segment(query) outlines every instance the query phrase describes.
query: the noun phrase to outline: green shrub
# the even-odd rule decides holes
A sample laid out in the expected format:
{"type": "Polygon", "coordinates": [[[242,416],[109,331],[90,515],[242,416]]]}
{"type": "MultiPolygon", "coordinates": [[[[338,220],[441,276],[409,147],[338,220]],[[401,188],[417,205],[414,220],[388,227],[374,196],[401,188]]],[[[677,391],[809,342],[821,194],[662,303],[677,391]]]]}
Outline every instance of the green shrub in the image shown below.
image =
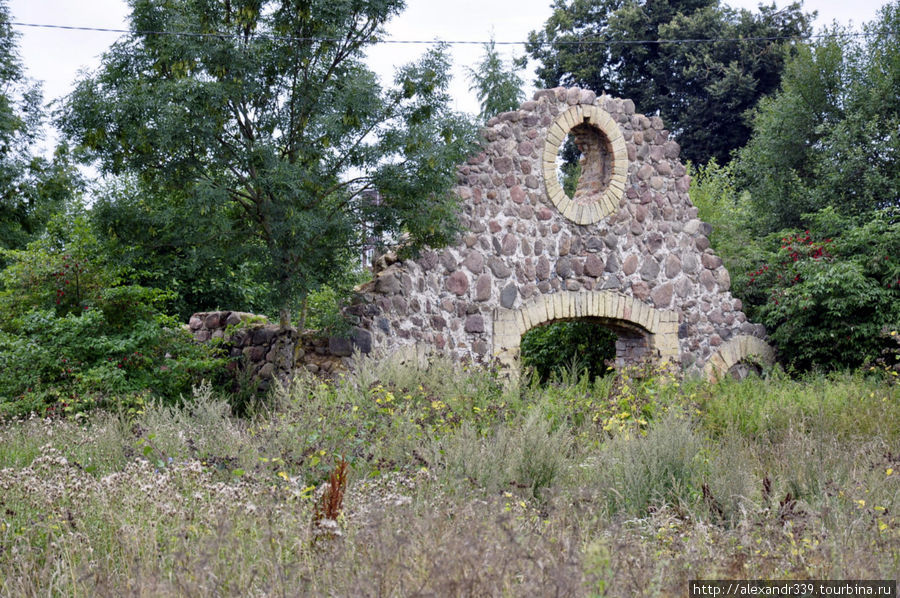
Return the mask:
{"type": "Polygon", "coordinates": [[[521,346],[522,364],[524,368],[532,368],[541,381],[548,381],[553,375],[560,377],[568,368],[578,376],[585,369],[591,378],[604,374],[606,370],[606,361],[615,358],[615,350],[616,334],[599,323],[587,320],[557,322],[534,328],[523,335],[521,346]]]}
{"type": "Polygon", "coordinates": [[[747,287],[765,289],[765,302],[748,313],[765,324],[786,365],[798,371],[816,367],[831,369],[858,366],[881,357],[890,340],[881,334],[884,328],[895,329],[900,321],[900,229],[900,222],[888,211],[880,212],[865,224],[857,225],[828,208],[811,217],[813,223],[810,230],[782,234],[780,248],[772,252],[770,259],[749,276],[747,287]]]}
{"type": "Polygon", "coordinates": [[[145,400],[154,397],[170,402],[190,393],[191,387],[205,377],[218,380],[224,370],[224,360],[215,356],[215,347],[193,342],[192,337],[172,318],[154,311],[153,303],[158,291],[136,287],[106,289],[79,314],[56,315],[52,311],[33,309],[21,317],[18,332],[0,332],[0,369],[14,374],[0,377],[0,415],[6,417],[26,414],[32,411],[51,414],[72,414],[100,406],[139,410],[145,400]]]}
{"type": "Polygon", "coordinates": [[[0,371],[0,418],[30,413],[73,414],[100,406],[137,411],[149,397],[171,402],[189,394],[192,386],[204,378],[220,379],[224,374],[224,360],[217,357],[215,346],[195,343],[177,320],[162,313],[159,306],[171,299],[171,293],[132,285],[120,285],[117,269],[104,262],[95,237],[81,214],[62,215],[49,224],[47,234],[23,250],[4,252],[10,263],[0,274],[0,371]]]}

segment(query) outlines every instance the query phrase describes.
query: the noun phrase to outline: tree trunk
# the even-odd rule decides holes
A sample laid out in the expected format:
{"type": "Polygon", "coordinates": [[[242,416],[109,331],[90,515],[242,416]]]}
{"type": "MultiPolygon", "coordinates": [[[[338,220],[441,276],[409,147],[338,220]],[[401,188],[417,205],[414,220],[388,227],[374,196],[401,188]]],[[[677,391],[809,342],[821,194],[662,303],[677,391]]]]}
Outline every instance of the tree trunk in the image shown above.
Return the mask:
{"type": "Polygon", "coordinates": [[[306,326],[306,321],[308,313],[308,295],[304,294],[301,304],[300,317],[298,325],[298,330],[305,330],[306,326]]]}

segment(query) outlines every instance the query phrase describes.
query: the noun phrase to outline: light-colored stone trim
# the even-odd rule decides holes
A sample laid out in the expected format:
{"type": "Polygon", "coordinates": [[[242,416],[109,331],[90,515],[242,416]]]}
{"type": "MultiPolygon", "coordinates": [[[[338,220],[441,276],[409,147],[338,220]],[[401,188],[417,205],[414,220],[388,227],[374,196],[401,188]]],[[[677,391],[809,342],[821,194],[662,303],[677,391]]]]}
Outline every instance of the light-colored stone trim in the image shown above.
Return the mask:
{"type": "Polygon", "coordinates": [[[556,293],[539,295],[529,300],[519,309],[496,308],[493,312],[493,345],[492,356],[512,379],[518,376],[520,349],[522,335],[532,328],[553,321],[587,318],[602,318],[616,324],[639,330],[646,335],[650,349],[660,361],[678,362],[680,353],[678,338],[678,313],[672,310],[660,310],[632,297],[609,291],[561,291],[556,293]]]}
{"type": "Polygon", "coordinates": [[[748,358],[753,357],[768,365],[775,363],[775,356],[774,349],[766,342],[756,337],[748,335],[740,335],[732,338],[720,346],[717,351],[710,356],[704,368],[704,375],[711,380],[717,380],[723,377],[732,366],[748,358]]]}
{"type": "Polygon", "coordinates": [[[542,158],[543,178],[548,199],[560,212],[564,217],[577,224],[583,225],[595,223],[617,211],[620,201],[624,195],[629,162],[624,138],[618,124],[606,111],[596,105],[580,104],[572,107],[558,115],[547,131],[542,158]],[[612,153],[612,175],[607,188],[592,201],[586,204],[573,202],[564,192],[557,177],[557,156],[560,147],[574,127],[583,124],[588,124],[602,132],[609,142],[612,153]]]}

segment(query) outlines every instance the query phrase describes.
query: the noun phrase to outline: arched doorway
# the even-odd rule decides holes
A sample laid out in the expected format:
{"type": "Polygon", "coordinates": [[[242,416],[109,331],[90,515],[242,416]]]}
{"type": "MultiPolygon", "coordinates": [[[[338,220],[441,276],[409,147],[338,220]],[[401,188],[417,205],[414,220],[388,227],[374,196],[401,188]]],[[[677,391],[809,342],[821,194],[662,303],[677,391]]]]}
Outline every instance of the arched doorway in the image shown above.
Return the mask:
{"type": "Polygon", "coordinates": [[[715,353],[711,355],[704,369],[706,377],[713,380],[720,379],[727,375],[731,375],[737,378],[744,377],[751,370],[753,365],[757,363],[771,366],[775,360],[774,349],[764,341],[756,337],[747,335],[739,335],[722,344],[715,353]],[[747,365],[747,368],[740,368],[741,364],[747,365]]]}
{"type": "Polygon", "coordinates": [[[521,339],[523,334],[535,327],[556,321],[588,319],[600,322],[616,333],[616,364],[621,365],[639,361],[647,356],[662,361],[677,362],[679,357],[678,330],[678,314],[671,310],[660,310],[634,298],[618,293],[606,291],[573,292],[562,291],[556,293],[534,297],[519,309],[495,309],[493,317],[493,356],[511,378],[518,378],[520,371],[521,339]]]}

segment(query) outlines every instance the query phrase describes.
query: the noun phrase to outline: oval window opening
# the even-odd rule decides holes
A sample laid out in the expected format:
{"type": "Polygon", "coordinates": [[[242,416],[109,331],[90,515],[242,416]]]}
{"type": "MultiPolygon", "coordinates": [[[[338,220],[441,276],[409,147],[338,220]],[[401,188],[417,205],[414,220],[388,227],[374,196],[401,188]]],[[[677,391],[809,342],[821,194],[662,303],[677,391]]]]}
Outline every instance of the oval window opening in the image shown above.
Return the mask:
{"type": "Polygon", "coordinates": [[[586,123],[575,126],[571,129],[565,141],[559,146],[557,158],[558,169],[557,173],[560,184],[568,197],[577,204],[585,204],[597,201],[609,186],[613,170],[613,150],[607,137],[598,129],[586,123]]]}

